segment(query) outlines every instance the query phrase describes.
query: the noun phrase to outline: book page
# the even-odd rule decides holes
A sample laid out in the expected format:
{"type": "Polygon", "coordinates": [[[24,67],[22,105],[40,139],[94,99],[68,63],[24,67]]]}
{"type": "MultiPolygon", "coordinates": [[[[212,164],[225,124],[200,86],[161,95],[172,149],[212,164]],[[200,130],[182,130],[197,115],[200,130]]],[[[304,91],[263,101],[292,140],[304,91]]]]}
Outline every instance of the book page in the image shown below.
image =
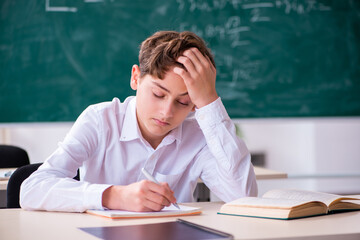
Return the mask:
{"type": "Polygon", "coordinates": [[[296,199],[287,199],[283,198],[279,199],[271,198],[266,198],[248,197],[244,197],[225,204],[225,205],[232,206],[256,207],[275,208],[283,208],[288,209],[308,203],[307,202],[307,201],[296,199]]]}
{"type": "Polygon", "coordinates": [[[316,192],[303,190],[287,189],[277,189],[275,190],[271,190],[267,192],[263,195],[263,198],[290,199],[294,199],[306,201],[320,201],[325,203],[328,207],[330,203],[342,196],[338,195],[318,192],[316,192]]]}

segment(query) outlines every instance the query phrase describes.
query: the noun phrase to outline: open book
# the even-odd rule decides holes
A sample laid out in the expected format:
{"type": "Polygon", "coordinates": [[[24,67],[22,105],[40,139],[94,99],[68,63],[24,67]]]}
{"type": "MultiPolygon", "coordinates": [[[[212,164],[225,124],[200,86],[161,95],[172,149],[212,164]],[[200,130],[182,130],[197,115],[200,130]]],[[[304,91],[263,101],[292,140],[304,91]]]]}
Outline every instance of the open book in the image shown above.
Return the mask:
{"type": "Polygon", "coordinates": [[[291,219],[321,215],[332,213],[345,211],[360,210],[360,198],[356,198],[343,196],[332,194],[301,190],[280,189],[278,190],[272,190],[265,193],[262,198],[250,197],[241,198],[223,205],[217,214],[233,215],[255,217],[281,219],[291,219]]]}
{"type": "Polygon", "coordinates": [[[164,208],[160,211],[156,212],[135,212],[119,210],[88,210],[86,211],[87,213],[105,217],[113,219],[132,218],[141,218],[162,217],[183,216],[201,214],[201,209],[196,207],[192,207],[181,205],[179,205],[181,209],[178,209],[172,205],[164,208]]]}

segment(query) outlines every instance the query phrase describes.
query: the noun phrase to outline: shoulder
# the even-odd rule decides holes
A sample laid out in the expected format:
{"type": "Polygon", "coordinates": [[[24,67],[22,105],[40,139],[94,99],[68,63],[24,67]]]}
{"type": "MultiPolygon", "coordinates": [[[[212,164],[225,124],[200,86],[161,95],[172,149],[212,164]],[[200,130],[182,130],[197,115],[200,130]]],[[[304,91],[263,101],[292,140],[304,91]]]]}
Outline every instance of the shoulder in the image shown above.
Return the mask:
{"type": "Polygon", "coordinates": [[[103,102],[95,104],[88,106],[86,110],[81,114],[78,120],[78,124],[92,128],[102,136],[107,136],[107,140],[111,138],[108,136],[113,136],[118,137],[121,131],[127,110],[130,106],[131,101],[135,97],[128,97],[122,102],[117,98],[113,98],[112,101],[103,102]]]}
{"type": "Polygon", "coordinates": [[[122,102],[117,98],[113,98],[113,100],[111,101],[103,102],[95,104],[88,106],[86,110],[83,112],[88,112],[94,114],[95,114],[101,117],[111,116],[118,117],[125,114],[127,106],[133,97],[128,97],[122,102]]]}
{"type": "Polygon", "coordinates": [[[88,107],[90,111],[94,111],[100,113],[107,112],[111,112],[115,114],[118,114],[123,112],[130,101],[133,97],[129,97],[124,100],[124,102],[122,102],[117,98],[116,97],[112,99],[112,101],[103,102],[91,105],[88,107]]]}
{"type": "Polygon", "coordinates": [[[127,107],[128,107],[129,103],[134,97],[128,97],[122,102],[117,98],[115,98],[111,101],[103,102],[91,105],[87,107],[79,117],[77,121],[84,122],[92,122],[101,127],[101,125],[121,125],[125,115],[127,107]]]}

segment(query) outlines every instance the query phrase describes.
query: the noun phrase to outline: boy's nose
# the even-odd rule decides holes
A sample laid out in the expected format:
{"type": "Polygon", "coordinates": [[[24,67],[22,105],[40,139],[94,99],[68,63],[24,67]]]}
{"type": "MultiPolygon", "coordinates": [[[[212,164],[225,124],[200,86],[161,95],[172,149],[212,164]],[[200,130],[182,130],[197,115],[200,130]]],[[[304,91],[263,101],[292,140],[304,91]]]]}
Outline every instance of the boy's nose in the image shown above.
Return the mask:
{"type": "Polygon", "coordinates": [[[164,117],[168,118],[173,116],[173,106],[172,102],[164,102],[162,108],[162,113],[164,117]]]}

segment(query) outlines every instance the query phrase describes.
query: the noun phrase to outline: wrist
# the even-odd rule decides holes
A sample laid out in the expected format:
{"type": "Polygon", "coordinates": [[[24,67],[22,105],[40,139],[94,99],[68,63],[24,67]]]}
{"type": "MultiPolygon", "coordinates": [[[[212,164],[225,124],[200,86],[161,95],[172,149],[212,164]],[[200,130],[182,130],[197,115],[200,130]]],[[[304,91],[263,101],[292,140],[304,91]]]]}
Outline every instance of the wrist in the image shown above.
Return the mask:
{"type": "Polygon", "coordinates": [[[121,199],[119,199],[119,196],[121,196],[122,188],[124,187],[120,186],[116,186],[112,185],[103,192],[102,197],[102,205],[104,208],[113,209],[121,209],[121,199]]]}
{"type": "Polygon", "coordinates": [[[109,187],[103,191],[102,196],[102,206],[105,208],[109,208],[109,202],[111,198],[111,192],[114,186],[111,186],[109,187]]]}
{"type": "Polygon", "coordinates": [[[220,97],[215,93],[215,94],[207,98],[202,101],[199,101],[199,103],[195,104],[197,106],[195,107],[199,109],[210,104],[215,101],[220,97]]]}

